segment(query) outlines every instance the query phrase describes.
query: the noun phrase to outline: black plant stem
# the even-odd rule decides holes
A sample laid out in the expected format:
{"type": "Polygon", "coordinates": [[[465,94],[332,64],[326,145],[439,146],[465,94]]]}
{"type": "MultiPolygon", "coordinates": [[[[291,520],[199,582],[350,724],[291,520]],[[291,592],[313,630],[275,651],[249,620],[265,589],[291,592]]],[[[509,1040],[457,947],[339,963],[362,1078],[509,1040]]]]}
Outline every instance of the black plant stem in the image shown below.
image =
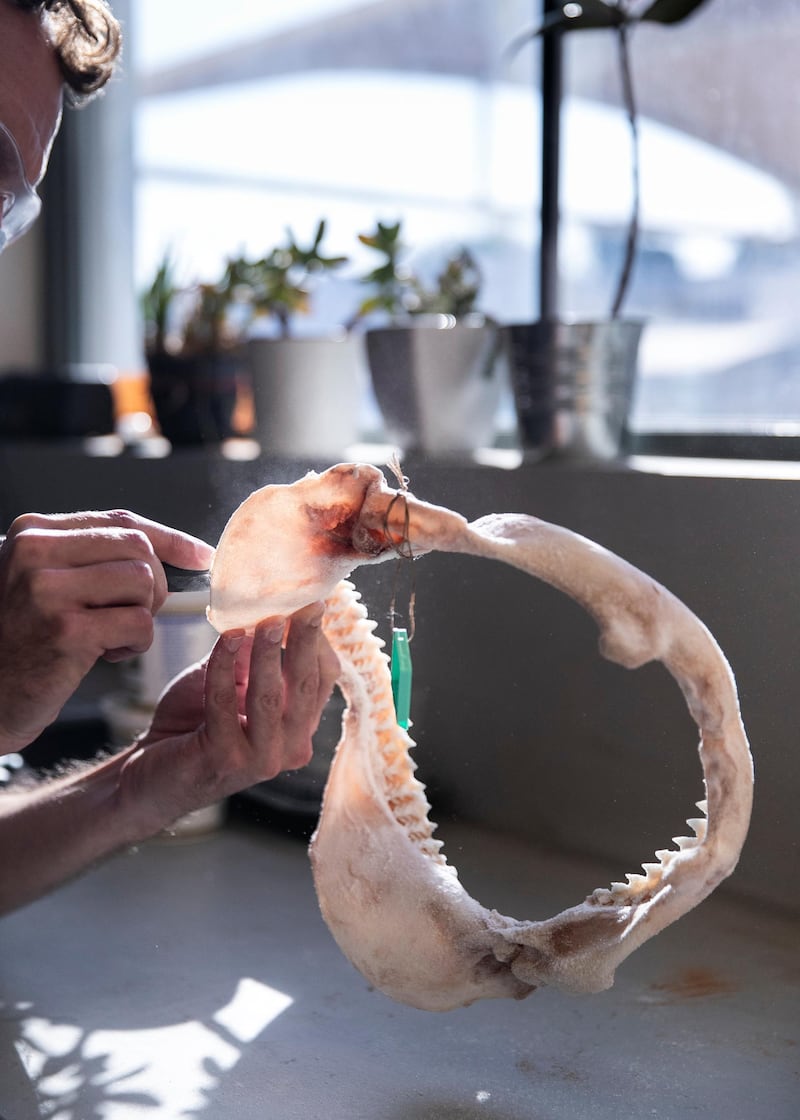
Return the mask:
{"type": "Polygon", "coordinates": [[[611,318],[615,319],[619,317],[632,274],[638,242],[640,203],[640,166],[638,121],[628,47],[629,26],[623,22],[617,29],[618,49],[623,98],[631,133],[631,155],[632,201],[627,233],[624,259],[612,304],[611,318]]]}
{"type": "MultiPolygon", "coordinates": [[[[541,72],[541,187],[539,285],[540,319],[549,322],[558,318],[558,282],[559,278],[558,255],[560,145],[560,116],[562,96],[562,34],[557,30],[542,35],[541,72]]],[[[544,18],[561,8],[561,0],[544,0],[543,7],[544,18]]]]}

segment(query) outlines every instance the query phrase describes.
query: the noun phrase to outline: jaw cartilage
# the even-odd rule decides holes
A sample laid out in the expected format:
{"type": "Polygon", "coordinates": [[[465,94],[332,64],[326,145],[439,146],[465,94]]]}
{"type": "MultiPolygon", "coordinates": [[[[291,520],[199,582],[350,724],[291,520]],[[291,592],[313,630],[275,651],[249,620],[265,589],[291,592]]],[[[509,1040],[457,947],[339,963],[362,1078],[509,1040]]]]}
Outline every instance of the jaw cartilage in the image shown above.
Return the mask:
{"type": "MultiPolygon", "coordinates": [[[[339,683],[348,707],[310,851],[320,912],[341,949],[370,985],[399,1002],[421,1009],[443,1011],[486,998],[522,998],[546,984],[570,992],[599,992],[611,987],[617,967],[636,949],[704,900],[735,867],[747,832],[752,802],[753,766],[731,669],[709,631],[685,605],[645,574],[588,539],[524,513],[491,513],[470,524],[458,513],[389,490],[379,469],[366,464],[339,464],[320,475],[313,472],[291,485],[269,485],[251,495],[231,518],[218,545],[213,568],[209,619],[218,631],[255,628],[264,616],[287,616],[312,601],[326,600],[325,634],[339,660],[339,683]],[[707,800],[673,850],[663,849],[636,874],[548,919],[520,920],[483,907],[463,887],[436,839],[423,784],[416,778],[407,723],[408,678],[402,688],[403,634],[393,635],[394,673],[383,641],[347,577],[358,564],[395,559],[402,542],[414,557],[436,551],[501,561],[568,594],[595,618],[602,656],[628,670],[659,660],[678,684],[699,733],[698,749],[707,800]]],[[[413,613],[409,608],[407,636],[414,640],[413,613]]],[[[395,629],[393,597],[388,629],[395,629]]]]}
{"type": "Polygon", "coordinates": [[[391,668],[391,682],[397,722],[399,726],[406,730],[411,726],[410,709],[412,678],[412,665],[408,633],[405,628],[393,628],[392,635],[391,668]]]}

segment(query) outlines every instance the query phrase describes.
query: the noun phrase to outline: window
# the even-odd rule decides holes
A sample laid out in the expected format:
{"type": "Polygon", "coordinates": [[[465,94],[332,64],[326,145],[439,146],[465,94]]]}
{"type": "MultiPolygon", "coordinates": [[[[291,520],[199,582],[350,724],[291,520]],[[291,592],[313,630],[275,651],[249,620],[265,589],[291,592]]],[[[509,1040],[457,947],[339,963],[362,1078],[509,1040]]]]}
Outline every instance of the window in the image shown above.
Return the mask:
{"type": "MultiPolygon", "coordinates": [[[[287,0],[264,5],[228,0],[224,8],[197,0],[132,0],[132,65],[138,89],[135,114],[136,218],[135,268],[138,287],[148,281],[165,249],[171,249],[186,280],[213,276],[229,253],[267,251],[291,228],[300,239],[309,237],[321,216],[328,221],[327,248],[351,256],[351,267],[322,290],[305,328],[316,331],[348,317],[358,301],[363,260],[356,237],[378,219],[403,221],[405,239],[423,265],[433,268],[445,250],[466,243],[484,268],[484,309],[504,322],[536,318],[539,172],[538,45],[527,45],[510,61],[504,49],[531,19],[530,4],[487,0],[287,0]]],[[[633,423],[634,431],[800,432],[800,323],[794,309],[800,278],[798,102],[793,70],[800,45],[800,17],[792,0],[710,0],[691,19],[675,26],[641,25],[631,35],[631,56],[639,113],[641,165],[641,236],[626,313],[647,320],[633,423]]],[[[578,318],[606,315],[620,262],[631,195],[630,137],[621,101],[615,35],[604,31],[572,33],[565,40],[566,89],[562,118],[561,311],[578,318]]]]}
{"type": "Polygon", "coordinates": [[[332,317],[350,316],[358,300],[359,234],[379,220],[403,220],[404,239],[422,259],[465,242],[480,256],[486,270],[486,309],[499,316],[529,317],[532,298],[535,221],[532,204],[536,191],[535,111],[530,59],[517,64],[515,82],[501,54],[519,23],[492,3],[356,3],[351,0],[312,0],[264,6],[229,4],[230,26],[221,28],[217,5],[209,5],[208,18],[196,18],[203,4],[138,0],[136,66],[142,91],[136,117],[137,197],[137,278],[144,283],[167,246],[172,248],[187,277],[214,274],[225,256],[241,249],[261,254],[283,239],[287,225],[301,238],[309,238],[321,216],[327,220],[329,250],[352,257],[351,279],[329,305],[315,309],[317,329],[332,317]],[[188,42],[180,23],[192,13],[193,30],[188,42]]]}
{"type": "MultiPolygon", "coordinates": [[[[800,14],[791,0],[709,0],[691,19],[672,28],[643,23],[631,36],[631,57],[641,133],[641,238],[626,313],[646,319],[633,424],[638,431],[800,432],[800,325],[795,309],[800,276],[800,228],[797,223],[800,162],[792,137],[800,125],[794,58],[800,44],[800,14]]],[[[566,60],[569,103],[584,106],[585,119],[567,120],[566,160],[583,160],[567,180],[564,201],[570,222],[588,227],[587,264],[571,273],[583,306],[598,314],[605,304],[586,290],[592,287],[605,299],[622,252],[622,227],[630,194],[628,181],[611,175],[628,166],[614,36],[601,33],[569,35],[566,60]],[[581,130],[591,131],[594,149],[581,130]]]]}

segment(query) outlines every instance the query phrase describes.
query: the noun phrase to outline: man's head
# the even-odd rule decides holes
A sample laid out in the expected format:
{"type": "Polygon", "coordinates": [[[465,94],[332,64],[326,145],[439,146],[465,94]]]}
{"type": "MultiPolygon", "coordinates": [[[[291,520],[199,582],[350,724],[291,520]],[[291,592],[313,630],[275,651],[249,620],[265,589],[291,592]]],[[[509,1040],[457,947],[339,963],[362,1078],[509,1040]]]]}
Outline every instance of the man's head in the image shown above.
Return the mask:
{"type": "Polygon", "coordinates": [[[0,181],[0,248],[24,232],[38,208],[33,188],[41,181],[60,119],[63,90],[71,102],[80,102],[102,87],[110,77],[121,46],[121,29],[103,0],[0,0],[0,181]]]}
{"type": "Polygon", "coordinates": [[[105,0],[10,0],[16,7],[38,15],[46,30],[48,38],[56,55],[70,100],[74,102],[83,100],[101,88],[110,77],[121,48],[121,29],[105,0]]]}

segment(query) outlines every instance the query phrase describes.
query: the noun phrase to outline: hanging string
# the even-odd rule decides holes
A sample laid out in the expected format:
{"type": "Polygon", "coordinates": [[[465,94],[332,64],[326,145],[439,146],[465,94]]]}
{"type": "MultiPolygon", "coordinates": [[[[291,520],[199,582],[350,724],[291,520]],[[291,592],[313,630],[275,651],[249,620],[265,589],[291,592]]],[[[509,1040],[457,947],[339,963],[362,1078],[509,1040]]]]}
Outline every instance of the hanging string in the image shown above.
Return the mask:
{"type": "Polygon", "coordinates": [[[639,235],[640,207],[640,150],[638,116],[629,52],[629,32],[627,23],[624,19],[617,27],[618,52],[624,105],[629,126],[631,141],[632,200],[627,231],[623,264],[612,303],[611,318],[615,320],[619,317],[634,267],[639,235]]]}
{"type": "MultiPolygon", "coordinates": [[[[398,482],[400,489],[393,497],[388,506],[384,518],[384,532],[391,541],[397,556],[392,583],[392,590],[389,611],[391,628],[395,629],[396,607],[400,574],[404,561],[414,561],[413,548],[410,541],[410,516],[407,497],[409,480],[403,474],[396,452],[389,461],[388,465],[398,482]],[[391,514],[400,500],[403,504],[403,526],[401,535],[398,540],[390,527],[391,514]]],[[[411,566],[408,611],[408,638],[409,644],[413,639],[416,627],[415,612],[416,595],[415,569],[411,566]]]]}

